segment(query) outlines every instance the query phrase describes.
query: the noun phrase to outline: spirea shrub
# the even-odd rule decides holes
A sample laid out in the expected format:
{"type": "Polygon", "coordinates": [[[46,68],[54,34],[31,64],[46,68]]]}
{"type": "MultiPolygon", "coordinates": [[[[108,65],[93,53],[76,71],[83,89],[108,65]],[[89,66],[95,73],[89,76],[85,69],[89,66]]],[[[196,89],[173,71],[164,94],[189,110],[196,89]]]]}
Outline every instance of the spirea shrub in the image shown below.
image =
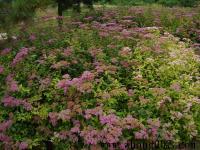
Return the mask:
{"type": "Polygon", "coordinates": [[[107,144],[119,143],[120,149],[125,149],[128,140],[146,140],[150,141],[161,140],[169,140],[175,142],[180,142],[194,140],[199,138],[200,124],[199,116],[200,108],[200,101],[199,97],[200,85],[200,61],[199,56],[195,54],[193,49],[189,47],[190,43],[182,42],[177,38],[166,32],[161,32],[159,27],[138,27],[128,24],[134,24],[130,16],[126,16],[118,21],[117,12],[113,11],[108,11],[102,14],[97,14],[89,16],[90,20],[83,18],[88,18],[88,16],[78,19],[64,20],[63,32],[59,32],[54,27],[32,28],[21,36],[16,34],[17,39],[12,43],[12,47],[6,47],[0,51],[0,115],[0,145],[1,149],[45,149],[47,141],[52,142],[55,149],[61,150],[74,148],[79,149],[84,147],[93,149],[102,148],[107,144]]]}

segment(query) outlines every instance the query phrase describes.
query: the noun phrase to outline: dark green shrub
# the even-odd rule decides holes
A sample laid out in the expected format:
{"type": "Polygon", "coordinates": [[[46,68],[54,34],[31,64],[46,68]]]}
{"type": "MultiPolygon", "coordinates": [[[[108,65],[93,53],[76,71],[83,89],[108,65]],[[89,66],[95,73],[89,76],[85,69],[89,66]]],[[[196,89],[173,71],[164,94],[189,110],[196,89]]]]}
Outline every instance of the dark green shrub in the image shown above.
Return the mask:
{"type": "Polygon", "coordinates": [[[195,6],[195,4],[199,1],[197,0],[159,0],[159,3],[164,5],[167,6],[171,7],[174,6],[178,6],[176,5],[187,7],[191,7],[195,6]]]}
{"type": "Polygon", "coordinates": [[[178,5],[179,4],[178,0],[160,0],[159,3],[163,5],[171,7],[175,5],[178,5]]]}
{"type": "Polygon", "coordinates": [[[199,0],[180,0],[180,5],[186,7],[192,7],[196,5],[199,0]]]}

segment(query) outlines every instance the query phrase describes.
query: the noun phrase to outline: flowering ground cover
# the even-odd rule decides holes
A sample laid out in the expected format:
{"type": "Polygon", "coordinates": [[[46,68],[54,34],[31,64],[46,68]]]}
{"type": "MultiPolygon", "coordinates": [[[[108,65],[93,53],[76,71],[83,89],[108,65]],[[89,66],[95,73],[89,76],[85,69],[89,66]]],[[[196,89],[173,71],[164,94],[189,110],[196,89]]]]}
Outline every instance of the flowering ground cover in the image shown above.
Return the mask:
{"type": "MultiPolygon", "coordinates": [[[[85,13],[79,17],[69,18],[64,19],[63,29],[60,31],[54,27],[55,17],[42,17],[42,25],[35,27],[31,26],[16,34],[12,41],[0,51],[0,97],[1,101],[0,108],[0,149],[45,149],[47,141],[53,143],[55,149],[61,150],[70,149],[106,149],[106,144],[118,143],[120,150],[126,149],[126,142],[131,139],[140,139],[152,141],[159,140],[170,140],[174,142],[199,140],[200,124],[199,114],[200,110],[200,58],[195,53],[190,40],[180,41],[180,39],[165,31],[173,32],[174,19],[172,25],[166,26],[162,24],[158,27],[145,27],[156,25],[150,18],[146,19],[147,13],[141,13],[141,8],[132,8],[125,10],[118,9],[101,10],[91,13],[85,13]]],[[[198,15],[193,14],[191,24],[195,26],[195,34],[198,29],[198,23],[192,24],[198,15]]],[[[177,24],[174,29],[181,26],[185,21],[182,16],[177,24]]],[[[194,41],[198,41],[199,33],[194,36],[194,41]]]]}

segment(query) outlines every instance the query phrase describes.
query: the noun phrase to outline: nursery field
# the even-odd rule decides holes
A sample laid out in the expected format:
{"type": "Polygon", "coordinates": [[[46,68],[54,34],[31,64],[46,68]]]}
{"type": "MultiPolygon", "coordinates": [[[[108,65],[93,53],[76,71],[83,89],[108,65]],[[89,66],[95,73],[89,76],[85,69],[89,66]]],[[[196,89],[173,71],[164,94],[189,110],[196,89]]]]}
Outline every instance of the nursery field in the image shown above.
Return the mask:
{"type": "MultiPolygon", "coordinates": [[[[56,13],[54,9],[49,9],[44,12],[39,12],[34,20],[28,24],[19,24],[10,31],[12,38],[7,41],[0,40],[0,150],[24,150],[28,149],[39,150],[103,150],[110,149],[127,150],[129,140],[144,140],[150,142],[161,140],[177,144],[183,142],[199,141],[200,135],[200,39],[200,8],[183,8],[177,7],[171,8],[156,5],[128,7],[98,6],[93,12],[84,9],[80,15],[70,12],[66,12],[63,21],[62,29],[58,29],[56,13]]],[[[177,149],[175,146],[168,149],[177,149]]]]}

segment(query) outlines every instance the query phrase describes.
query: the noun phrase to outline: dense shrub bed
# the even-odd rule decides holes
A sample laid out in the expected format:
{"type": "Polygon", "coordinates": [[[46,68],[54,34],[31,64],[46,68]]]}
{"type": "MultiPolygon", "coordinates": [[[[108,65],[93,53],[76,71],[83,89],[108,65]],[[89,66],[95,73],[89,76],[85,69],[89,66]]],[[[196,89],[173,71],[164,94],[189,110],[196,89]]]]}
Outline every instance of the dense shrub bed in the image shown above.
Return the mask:
{"type": "Polygon", "coordinates": [[[200,17],[200,12],[199,8],[186,9],[177,7],[175,8],[169,8],[158,6],[154,5],[156,6],[129,7],[127,7],[127,9],[120,8],[122,9],[113,9],[114,12],[120,12],[113,15],[120,19],[119,20],[125,16],[129,16],[131,17],[125,20],[132,20],[133,24],[135,21],[135,25],[139,27],[144,27],[155,26],[162,27],[164,30],[169,32],[181,38],[181,39],[186,38],[190,39],[195,42],[200,42],[200,21],[199,23],[200,17]]]}
{"type": "Polygon", "coordinates": [[[194,50],[188,46],[191,44],[187,42],[181,42],[179,39],[157,27],[148,27],[138,26],[139,21],[133,16],[129,16],[110,10],[108,11],[104,10],[104,13],[90,14],[85,15],[77,19],[65,19],[62,33],[53,27],[44,27],[32,28],[15,36],[12,45],[9,45],[0,51],[0,97],[1,101],[0,108],[0,149],[45,149],[45,141],[50,141],[54,144],[54,148],[59,150],[70,149],[81,149],[83,148],[100,149],[99,144],[119,143],[121,149],[125,149],[126,141],[132,139],[142,139],[151,141],[158,140],[170,140],[175,142],[195,140],[199,138],[200,124],[199,116],[200,108],[200,71],[199,56],[195,55],[194,50]]]}
{"type": "Polygon", "coordinates": [[[108,3],[116,5],[131,5],[131,6],[135,5],[139,5],[154,4],[162,4],[164,6],[172,7],[177,6],[190,7],[197,6],[199,2],[199,0],[100,0],[100,2],[104,3],[108,3]]]}

